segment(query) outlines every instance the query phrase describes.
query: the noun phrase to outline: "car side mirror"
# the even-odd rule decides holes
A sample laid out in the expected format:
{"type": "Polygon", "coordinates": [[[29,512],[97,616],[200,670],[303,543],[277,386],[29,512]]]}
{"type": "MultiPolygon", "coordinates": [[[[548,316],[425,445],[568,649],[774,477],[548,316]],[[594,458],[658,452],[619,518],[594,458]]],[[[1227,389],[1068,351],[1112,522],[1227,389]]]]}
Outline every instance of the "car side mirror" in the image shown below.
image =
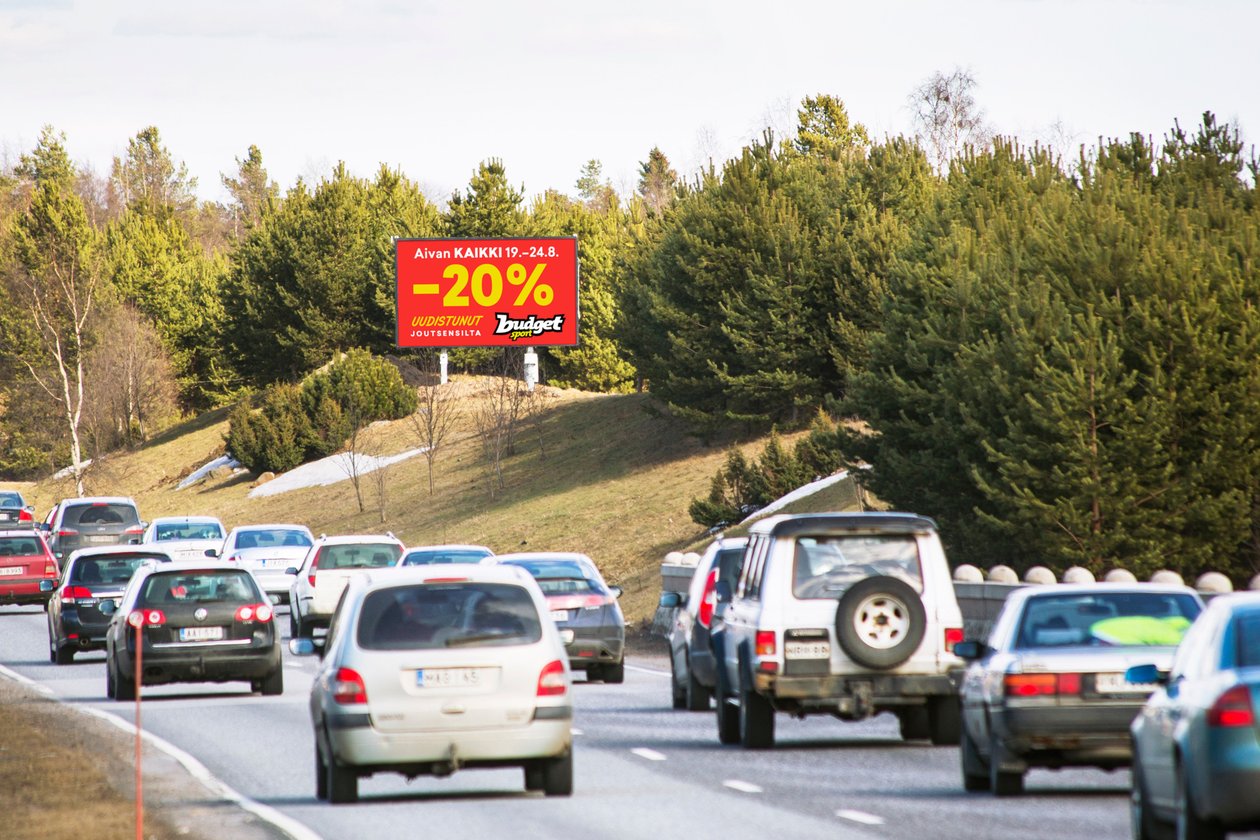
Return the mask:
{"type": "Polygon", "coordinates": [[[285,575],[297,575],[298,571],[298,567],[288,567],[285,571],[285,575]]]}
{"type": "Polygon", "coordinates": [[[113,614],[117,611],[117,606],[113,600],[109,599],[104,599],[99,602],[98,607],[99,611],[104,615],[108,616],[113,614]]]}
{"type": "Polygon", "coordinates": [[[718,580],[715,589],[716,598],[718,603],[729,603],[732,599],[733,594],[730,582],[725,580],[718,580]]]}
{"type": "Polygon", "coordinates": [[[204,553],[206,557],[211,558],[216,558],[220,555],[218,549],[214,548],[207,548],[204,553]]]}
{"type": "Polygon", "coordinates": [[[953,646],[953,653],[960,658],[967,661],[973,661],[981,659],[988,652],[988,646],[982,642],[965,640],[957,643],[953,646]]]}
{"type": "Polygon", "coordinates": [[[612,593],[616,598],[620,598],[624,591],[622,587],[615,585],[608,587],[612,593]]]}
{"type": "Polygon", "coordinates": [[[1143,664],[1128,668],[1125,672],[1125,681],[1131,684],[1143,685],[1164,684],[1168,683],[1168,673],[1160,671],[1156,664],[1143,664]]]}
{"type": "Polygon", "coordinates": [[[56,586],[56,582],[52,580],[41,580],[39,583],[39,592],[51,592],[55,590],[56,586]]]}
{"type": "Polygon", "coordinates": [[[682,598],[681,593],[670,591],[662,593],[659,602],[659,607],[669,609],[679,608],[682,604],[682,598]]]}
{"type": "Polygon", "coordinates": [[[290,653],[296,656],[314,656],[323,657],[325,650],[325,639],[315,639],[308,637],[298,637],[289,639],[289,647],[290,653]]]}

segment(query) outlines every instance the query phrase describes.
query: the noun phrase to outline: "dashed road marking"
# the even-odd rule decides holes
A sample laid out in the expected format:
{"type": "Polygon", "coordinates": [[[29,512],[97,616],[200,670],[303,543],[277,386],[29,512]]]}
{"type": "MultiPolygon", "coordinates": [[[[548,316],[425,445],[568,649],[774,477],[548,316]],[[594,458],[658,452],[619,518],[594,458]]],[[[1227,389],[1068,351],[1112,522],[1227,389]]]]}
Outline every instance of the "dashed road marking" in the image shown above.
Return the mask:
{"type": "Polygon", "coordinates": [[[723,781],[723,785],[734,790],[746,793],[755,794],[761,793],[763,789],[759,786],[748,782],[733,779],[723,781]]]}
{"type": "Polygon", "coordinates": [[[584,731],[578,728],[571,728],[571,734],[577,736],[583,735],[584,731]]]}
{"type": "Polygon", "coordinates": [[[834,812],[837,817],[862,824],[874,826],[879,825],[883,825],[885,822],[884,818],[866,812],[849,809],[841,809],[834,812]]]}
{"type": "Polygon", "coordinates": [[[664,677],[669,677],[672,675],[667,671],[665,671],[627,664],[625,666],[626,669],[643,673],[664,677]]]}
{"type": "Polygon", "coordinates": [[[647,748],[640,747],[629,750],[634,754],[649,761],[665,761],[667,757],[663,754],[657,751],[647,748]]]}

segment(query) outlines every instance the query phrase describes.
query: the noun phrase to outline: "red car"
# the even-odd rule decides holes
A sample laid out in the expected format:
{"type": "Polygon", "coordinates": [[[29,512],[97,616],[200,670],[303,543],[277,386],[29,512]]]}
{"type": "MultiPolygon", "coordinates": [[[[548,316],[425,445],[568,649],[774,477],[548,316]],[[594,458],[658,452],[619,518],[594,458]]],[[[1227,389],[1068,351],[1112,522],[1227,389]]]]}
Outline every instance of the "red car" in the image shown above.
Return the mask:
{"type": "Polygon", "coordinates": [[[46,604],[51,595],[51,591],[41,591],[40,582],[46,580],[56,581],[60,575],[58,565],[41,532],[29,530],[0,530],[0,604],[46,604]]]}

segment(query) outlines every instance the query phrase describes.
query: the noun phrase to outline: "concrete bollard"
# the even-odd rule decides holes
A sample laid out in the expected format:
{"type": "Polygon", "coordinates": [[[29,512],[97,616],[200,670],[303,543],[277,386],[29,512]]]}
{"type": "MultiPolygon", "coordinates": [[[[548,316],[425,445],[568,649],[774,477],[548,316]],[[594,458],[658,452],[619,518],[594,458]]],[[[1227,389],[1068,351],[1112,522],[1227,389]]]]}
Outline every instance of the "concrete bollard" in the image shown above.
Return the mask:
{"type": "Polygon", "coordinates": [[[1129,570],[1121,568],[1116,568],[1108,571],[1104,577],[1104,582],[1111,583],[1136,583],[1138,578],[1129,570]]]}
{"type": "Polygon", "coordinates": [[[969,564],[962,564],[955,569],[953,573],[953,581],[963,583],[982,583],[984,580],[983,572],[976,566],[969,564]]]}
{"type": "Polygon", "coordinates": [[[1174,571],[1165,569],[1157,571],[1151,575],[1150,580],[1151,583],[1178,585],[1184,585],[1184,580],[1181,575],[1174,571]]]}
{"type": "Polygon", "coordinates": [[[990,582],[1001,583],[1019,583],[1018,576],[1014,570],[1008,566],[999,564],[990,568],[986,579],[990,582]]]}
{"type": "Polygon", "coordinates": [[[1024,576],[1024,581],[1031,584],[1046,585],[1051,585],[1056,583],[1056,579],[1054,573],[1049,568],[1042,566],[1035,566],[1028,569],[1024,576]]]}
{"type": "Polygon", "coordinates": [[[1063,573],[1062,582],[1072,584],[1088,584],[1095,583],[1096,579],[1092,572],[1083,567],[1077,566],[1072,566],[1063,573]]]}
{"type": "Polygon", "coordinates": [[[1233,585],[1229,578],[1220,572],[1207,572],[1200,575],[1196,581],[1195,588],[1201,592],[1206,592],[1216,594],[1228,593],[1233,591],[1233,585]]]}

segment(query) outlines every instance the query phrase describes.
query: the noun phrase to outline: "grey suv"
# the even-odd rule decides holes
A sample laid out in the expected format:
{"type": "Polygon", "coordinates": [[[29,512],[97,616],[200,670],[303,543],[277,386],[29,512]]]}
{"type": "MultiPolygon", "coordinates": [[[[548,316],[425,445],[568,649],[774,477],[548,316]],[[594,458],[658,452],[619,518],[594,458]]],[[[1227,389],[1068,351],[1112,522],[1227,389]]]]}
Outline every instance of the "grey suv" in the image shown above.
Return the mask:
{"type": "Polygon", "coordinates": [[[51,550],[58,559],[65,559],[76,549],[95,546],[140,543],[146,526],[141,520],[134,500],[123,497],[82,497],[62,500],[51,510],[40,528],[44,531],[51,550]]]}
{"type": "Polygon", "coordinates": [[[757,749],[773,746],[776,711],[798,716],[828,714],[844,720],[860,720],[884,711],[897,715],[906,739],[928,739],[937,744],[958,744],[960,719],[956,687],[964,664],[951,650],[963,637],[963,621],[935,523],[926,517],[905,513],[828,513],[769,517],[752,526],[735,588],[719,585],[719,601],[728,601],[712,639],[718,661],[716,693],[719,741],[757,749]]]}

